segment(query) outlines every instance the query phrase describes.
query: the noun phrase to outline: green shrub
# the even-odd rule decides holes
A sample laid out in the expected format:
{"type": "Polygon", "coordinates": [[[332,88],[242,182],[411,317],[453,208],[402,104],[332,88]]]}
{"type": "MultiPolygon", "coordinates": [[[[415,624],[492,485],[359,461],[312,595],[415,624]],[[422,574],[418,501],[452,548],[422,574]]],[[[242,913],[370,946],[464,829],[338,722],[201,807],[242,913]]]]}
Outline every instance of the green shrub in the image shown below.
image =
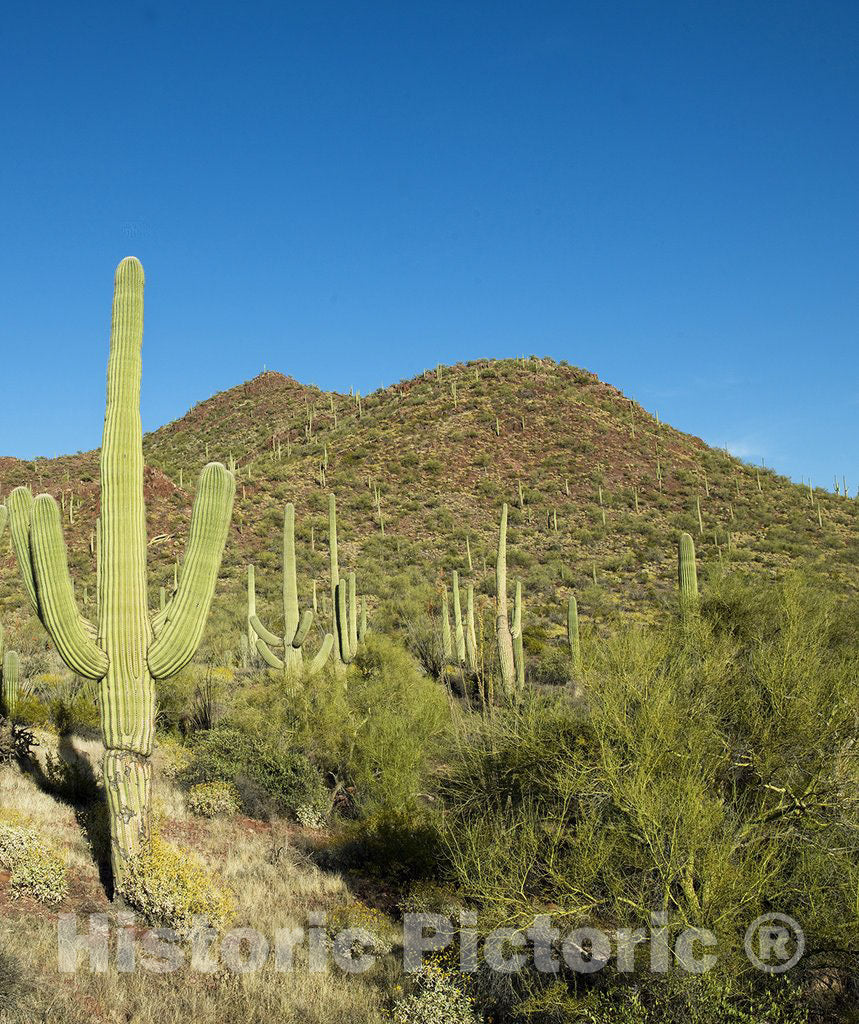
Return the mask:
{"type": "Polygon", "coordinates": [[[200,783],[191,788],[188,795],[188,805],[191,812],[196,815],[209,818],[220,816],[229,816],[238,813],[240,809],[240,799],[238,791],[234,784],[224,782],[200,783]]]}
{"type": "Polygon", "coordinates": [[[425,964],[417,974],[415,980],[417,991],[395,1003],[392,1017],[394,1024],[478,1024],[471,1000],[461,989],[461,976],[436,964],[425,964]]]}
{"type": "Polygon", "coordinates": [[[19,820],[11,819],[6,821],[0,821],[0,865],[10,872],[10,891],[13,897],[24,895],[42,902],[53,904],[61,902],[69,893],[64,858],[44,842],[37,831],[19,820]]]}
{"type": "Polygon", "coordinates": [[[320,851],[320,859],[324,865],[337,869],[357,869],[402,885],[435,876],[439,865],[441,852],[438,840],[438,825],[427,811],[399,812],[385,811],[343,825],[333,837],[320,851]]]}
{"type": "Polygon", "coordinates": [[[345,765],[349,785],[355,787],[356,803],[363,813],[406,812],[418,806],[427,792],[433,763],[449,730],[449,709],[443,687],[420,672],[413,658],[400,646],[379,634],[370,634],[356,657],[356,671],[350,679],[347,695],[351,732],[345,765]]]}
{"type": "Polygon", "coordinates": [[[549,1022],[589,1024],[764,1024],[809,1024],[810,1012],[799,991],[788,982],[776,980],[764,985],[763,991],[755,992],[715,976],[672,975],[665,979],[650,978],[633,986],[626,984],[611,984],[588,998],[571,999],[562,984],[552,986],[542,998],[532,998],[520,1007],[520,1013],[527,1019],[549,1022]]]}
{"type": "Polygon", "coordinates": [[[243,808],[253,816],[267,817],[271,814],[287,814],[295,817],[300,807],[305,815],[311,810],[323,816],[329,810],[330,800],[320,773],[301,751],[280,750],[268,743],[258,743],[250,736],[234,728],[220,728],[194,735],[191,763],[179,775],[180,781],[191,787],[209,783],[229,783],[237,787],[243,808]]]}
{"type": "Polygon", "coordinates": [[[232,894],[211,872],[199,856],[191,850],[175,848],[156,835],[150,846],[130,862],[118,893],[132,906],[143,914],[150,923],[171,927],[183,935],[191,929],[194,917],[205,916],[214,928],[222,927],[234,913],[235,903],[232,894]]]}
{"type": "Polygon", "coordinates": [[[802,925],[809,948],[857,952],[855,895],[859,887],[859,718],[859,660],[855,632],[855,604],[835,601],[820,589],[791,578],[782,584],[728,581],[702,602],[702,620],[693,645],[672,626],[624,625],[607,632],[592,648],[581,709],[564,694],[533,694],[514,709],[498,709],[491,721],[471,722],[456,755],[445,760],[441,783],[444,810],[442,834],[448,877],[482,911],[485,922],[528,923],[539,912],[551,913],[556,923],[594,921],[614,927],[647,926],[651,910],[667,908],[672,929],[698,924],[715,932],[721,953],[717,975],[756,976],[742,951],[742,938],[748,922],[774,908],[802,925]]]}

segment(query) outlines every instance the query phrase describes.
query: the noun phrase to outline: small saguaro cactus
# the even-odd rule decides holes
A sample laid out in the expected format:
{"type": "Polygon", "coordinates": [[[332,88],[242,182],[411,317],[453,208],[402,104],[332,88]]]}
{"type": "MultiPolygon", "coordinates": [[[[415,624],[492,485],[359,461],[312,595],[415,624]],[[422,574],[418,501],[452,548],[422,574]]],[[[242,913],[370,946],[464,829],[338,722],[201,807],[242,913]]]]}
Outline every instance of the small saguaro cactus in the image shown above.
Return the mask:
{"type": "Polygon", "coordinates": [[[470,583],[467,587],[466,600],[466,629],[465,633],[466,655],[466,663],[469,670],[473,673],[477,673],[477,642],[475,626],[474,595],[474,586],[470,583]]]}
{"type": "Polygon", "coordinates": [[[233,505],[235,479],[221,464],[211,463],[202,469],[179,586],[164,612],[150,614],[147,596],[146,563],[147,544],[143,486],[143,460],[140,397],[144,275],[140,263],[132,257],[119,263],[115,278],[108,370],[106,411],[100,461],[101,503],[98,554],[98,626],[86,621],[75,603],[57,502],[47,493],[34,498],[27,487],[18,487],[9,498],[11,531],[19,568],[30,602],[71,671],[96,681],[105,749],[103,768],[109,815],[114,883],[121,890],[128,862],[150,845],[151,756],[155,729],[155,680],[169,678],[190,662],[202,637],[217,579],[233,505]]]}
{"type": "Polygon", "coordinates": [[[0,644],[0,652],[2,652],[2,686],[0,690],[0,713],[10,719],[14,719],[17,710],[19,689],[19,654],[13,650],[2,651],[2,644],[0,644]]]}
{"type": "Polygon", "coordinates": [[[571,595],[568,603],[567,626],[567,633],[571,656],[573,673],[576,678],[580,677],[582,672],[582,666],[578,616],[577,601],[575,596],[571,595]]]}
{"type": "MultiPolygon", "coordinates": [[[[255,648],[269,667],[282,671],[285,679],[299,675],[303,668],[303,647],[313,623],[313,612],[309,608],[300,614],[298,598],[294,529],[295,511],[292,502],[285,505],[282,548],[283,562],[283,603],[284,633],[282,637],[273,633],[264,626],[256,613],[248,609],[248,622],[256,635],[255,648]],[[283,649],[282,659],[273,652],[272,648],[283,649]]],[[[327,662],[334,644],[334,635],[327,633],[318,652],[308,667],[308,673],[313,676],[320,671],[327,662]]]]}
{"type": "Polygon", "coordinates": [[[697,611],[698,599],[698,591],[696,558],[694,541],[691,535],[685,532],[681,534],[678,546],[678,580],[680,607],[683,618],[687,621],[691,619],[697,611]]]}
{"type": "Polygon", "coordinates": [[[465,632],[462,619],[461,600],[458,571],[453,570],[453,584],[452,588],[453,594],[454,636],[456,661],[461,667],[466,661],[466,649],[465,632]]]}
{"type": "Polygon", "coordinates": [[[357,653],[358,644],[363,638],[363,632],[359,627],[356,576],[354,572],[349,573],[347,579],[341,579],[339,568],[335,494],[329,493],[329,545],[333,628],[335,659],[335,669],[340,672],[353,661],[357,653]]]}
{"type": "Polygon", "coordinates": [[[496,566],[496,634],[502,685],[507,695],[512,695],[515,684],[515,674],[513,640],[509,624],[508,611],[506,562],[506,550],[508,507],[505,502],[502,507],[496,566]]]}
{"type": "Polygon", "coordinates": [[[441,620],[442,628],[442,651],[445,664],[450,664],[453,659],[453,648],[450,621],[449,594],[445,583],[442,590],[441,620]]]}
{"type": "Polygon", "coordinates": [[[512,635],[516,684],[517,688],[521,691],[524,687],[525,679],[525,662],[523,641],[522,622],[523,606],[521,581],[517,579],[515,589],[512,635]]]}

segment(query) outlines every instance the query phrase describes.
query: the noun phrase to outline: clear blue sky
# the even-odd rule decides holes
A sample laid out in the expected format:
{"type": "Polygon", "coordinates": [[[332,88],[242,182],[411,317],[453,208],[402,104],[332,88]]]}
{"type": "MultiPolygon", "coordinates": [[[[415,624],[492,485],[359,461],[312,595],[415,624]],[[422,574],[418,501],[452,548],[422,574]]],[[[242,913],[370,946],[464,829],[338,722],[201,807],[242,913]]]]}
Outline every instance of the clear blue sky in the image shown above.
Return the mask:
{"type": "Polygon", "coordinates": [[[589,368],[674,424],[749,458],[831,487],[834,472],[859,485],[857,358],[859,243],[859,5],[853,0],[579,2],[165,3],[6,4],[0,37],[0,224],[2,453],[28,456],[91,448],[100,442],[112,277],[118,259],[137,254],[147,271],[143,414],[146,430],[182,414],[195,402],[254,375],[265,365],[327,388],[369,390],[441,362],[524,353],[547,354],[589,368]]]}

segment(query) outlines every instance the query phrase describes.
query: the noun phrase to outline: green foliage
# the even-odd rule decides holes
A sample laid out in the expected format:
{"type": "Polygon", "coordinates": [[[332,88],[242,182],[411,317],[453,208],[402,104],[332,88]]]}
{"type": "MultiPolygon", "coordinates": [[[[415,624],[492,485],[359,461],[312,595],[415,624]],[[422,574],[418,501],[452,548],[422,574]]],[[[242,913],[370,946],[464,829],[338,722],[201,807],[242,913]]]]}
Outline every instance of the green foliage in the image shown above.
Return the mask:
{"type": "Polygon", "coordinates": [[[471,999],[462,991],[462,977],[438,964],[425,964],[415,977],[416,992],[398,1001],[394,1007],[392,1017],[394,1024],[477,1024],[478,1019],[474,1011],[471,999]]]}
{"type": "Polygon", "coordinates": [[[220,783],[232,784],[238,789],[245,812],[265,818],[271,814],[285,814],[295,817],[300,808],[312,808],[321,814],[327,811],[330,801],[321,775],[304,754],[297,750],[282,750],[272,742],[261,742],[235,728],[220,728],[194,735],[191,764],[179,773],[180,780],[192,788],[205,784],[220,783]]]}
{"type": "Polygon", "coordinates": [[[235,911],[235,902],[231,893],[193,850],[175,848],[157,835],[153,835],[150,846],[131,859],[118,890],[119,894],[151,923],[171,927],[183,935],[191,929],[194,916],[205,916],[213,927],[217,928],[226,923],[235,911]]]}
{"type": "Polygon", "coordinates": [[[856,605],[836,603],[818,588],[793,578],[781,585],[712,584],[694,650],[679,642],[674,627],[625,626],[602,639],[584,676],[586,707],[570,702],[566,696],[536,695],[515,709],[499,710],[491,720],[473,724],[445,765],[442,786],[445,810],[442,834],[450,876],[465,897],[481,906],[486,922],[527,923],[540,911],[550,912],[557,923],[589,920],[623,926],[647,925],[650,911],[666,908],[673,929],[695,924],[715,931],[721,952],[720,969],[739,978],[751,969],[742,952],[742,936],[749,921],[774,907],[801,922],[810,948],[856,950],[857,925],[855,895],[859,882],[859,720],[859,654],[854,633],[856,605]]]}
{"type": "Polygon", "coordinates": [[[219,816],[232,816],[240,811],[240,795],[234,784],[227,782],[202,783],[192,787],[188,794],[188,804],[190,812],[201,817],[211,818],[219,816]]]}
{"type": "Polygon", "coordinates": [[[517,1009],[521,1019],[548,1024],[764,1024],[809,1024],[810,1010],[789,980],[775,979],[755,989],[732,980],[710,975],[672,974],[665,978],[650,974],[636,977],[634,986],[612,975],[590,993],[577,996],[571,994],[564,982],[555,982],[542,991],[527,998],[517,1009]]]}
{"type": "Polygon", "coordinates": [[[355,807],[363,814],[410,811],[417,807],[427,790],[432,764],[448,728],[449,712],[444,692],[434,681],[422,675],[413,659],[396,642],[372,632],[358,651],[345,694],[338,702],[331,692],[338,684],[329,682],[330,689],[316,691],[304,709],[300,728],[303,742],[312,755],[353,794],[355,807]],[[337,710],[329,718],[324,715],[325,704],[337,710]]]}
{"type": "Polygon", "coordinates": [[[10,892],[13,897],[26,896],[45,903],[53,904],[61,902],[68,894],[65,861],[61,854],[44,841],[37,831],[24,822],[8,818],[0,822],[0,865],[10,872],[10,892]]]}

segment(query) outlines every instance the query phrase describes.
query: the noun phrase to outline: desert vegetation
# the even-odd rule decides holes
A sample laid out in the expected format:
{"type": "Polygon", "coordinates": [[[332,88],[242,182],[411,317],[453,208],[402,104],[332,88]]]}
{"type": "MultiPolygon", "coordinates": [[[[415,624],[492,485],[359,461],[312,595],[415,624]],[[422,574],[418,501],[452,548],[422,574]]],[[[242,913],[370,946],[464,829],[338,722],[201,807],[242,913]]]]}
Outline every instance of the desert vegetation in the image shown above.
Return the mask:
{"type": "Polygon", "coordinates": [[[0,703],[0,1014],[11,1021],[396,1021],[400,1024],[581,1021],[599,1024],[855,1021],[859,920],[859,584],[855,497],[794,484],[675,431],[584,371],[534,358],[438,368],[369,396],[324,394],[271,372],[196,407],[182,420],[144,438],[139,419],[143,269],[130,259],[117,268],[104,437],[100,453],[1,466],[11,543],[0,567],[0,615],[6,628],[0,703]],[[63,914],[95,915],[120,932],[129,915],[192,942],[204,916],[218,965],[202,971],[190,961],[157,969],[58,970],[57,938],[63,914]],[[747,927],[772,912],[801,923],[805,946],[798,964],[782,974],[763,971],[748,956],[747,927]],[[448,923],[452,937],[412,972],[404,959],[413,914],[448,923]],[[262,956],[240,929],[301,937],[262,956]],[[624,951],[598,936],[639,937],[624,951]],[[492,969],[491,954],[518,969],[492,969]],[[192,513],[186,487],[199,480],[192,513]],[[369,969],[351,969],[369,951],[369,969]]]}

